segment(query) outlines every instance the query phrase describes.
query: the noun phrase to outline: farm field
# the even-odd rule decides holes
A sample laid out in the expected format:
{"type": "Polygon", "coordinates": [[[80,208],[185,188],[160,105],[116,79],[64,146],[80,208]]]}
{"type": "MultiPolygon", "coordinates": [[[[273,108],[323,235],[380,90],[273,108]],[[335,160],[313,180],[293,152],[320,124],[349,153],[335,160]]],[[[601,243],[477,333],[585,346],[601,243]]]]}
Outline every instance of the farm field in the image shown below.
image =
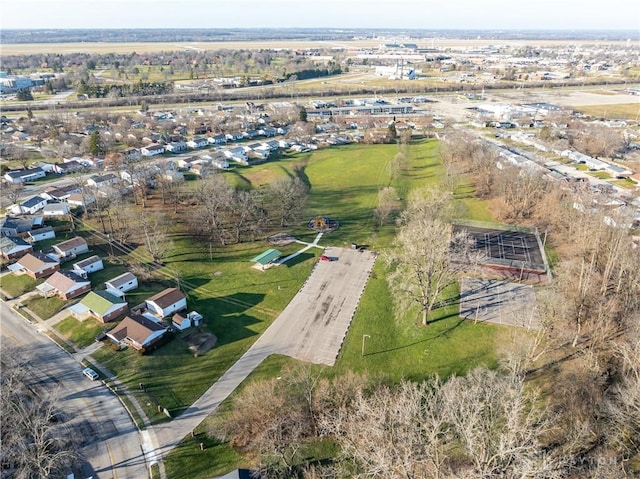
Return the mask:
{"type": "MultiPolygon", "coordinates": [[[[207,42],[141,42],[131,43],[127,42],[63,43],[48,43],[6,44],[2,46],[2,55],[22,55],[52,53],[124,53],[133,52],[144,53],[190,49],[197,50],[238,49],[272,49],[281,48],[296,49],[325,47],[329,48],[336,47],[350,48],[377,47],[381,42],[376,39],[369,40],[308,41],[296,40],[283,41],[273,40],[251,41],[207,42]]],[[[433,47],[458,49],[475,48],[492,45],[496,42],[490,38],[484,39],[426,38],[422,41],[417,44],[433,47]]],[[[501,40],[501,45],[518,46],[523,45],[544,46],[557,46],[572,45],[576,42],[569,40],[501,40]]],[[[621,41],[609,41],[585,40],[580,43],[586,45],[609,45],[613,43],[626,44],[621,41]]]]}
{"type": "MultiPolygon", "coordinates": [[[[608,104],[581,106],[576,107],[576,110],[584,114],[607,119],[618,119],[637,120],[640,115],[640,100],[634,103],[608,104]]],[[[629,99],[634,98],[630,96],[629,99]]]]}

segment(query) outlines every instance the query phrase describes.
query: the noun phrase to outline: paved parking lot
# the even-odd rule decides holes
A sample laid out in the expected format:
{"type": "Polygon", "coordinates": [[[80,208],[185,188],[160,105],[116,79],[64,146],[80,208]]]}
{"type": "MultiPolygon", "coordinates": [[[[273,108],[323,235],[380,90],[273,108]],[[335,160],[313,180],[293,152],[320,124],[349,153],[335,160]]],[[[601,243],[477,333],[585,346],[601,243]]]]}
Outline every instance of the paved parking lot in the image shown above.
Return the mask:
{"type": "Polygon", "coordinates": [[[282,354],[305,361],[333,366],[374,264],[376,256],[373,252],[331,247],[326,249],[324,254],[333,260],[328,262],[319,261],[306,282],[298,293],[272,325],[257,342],[277,343],[276,349],[282,354]]]}
{"type": "Polygon", "coordinates": [[[468,320],[522,327],[526,329],[535,329],[539,327],[538,319],[536,315],[536,298],[533,286],[496,280],[464,277],[461,284],[460,303],[460,316],[468,320]]]}

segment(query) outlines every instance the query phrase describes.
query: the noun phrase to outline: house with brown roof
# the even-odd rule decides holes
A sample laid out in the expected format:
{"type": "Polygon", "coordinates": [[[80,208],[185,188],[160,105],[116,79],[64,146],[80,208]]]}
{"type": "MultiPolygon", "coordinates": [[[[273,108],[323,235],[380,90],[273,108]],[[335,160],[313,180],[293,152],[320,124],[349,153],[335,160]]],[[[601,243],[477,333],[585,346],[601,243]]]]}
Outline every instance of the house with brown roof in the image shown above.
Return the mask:
{"type": "Polygon", "coordinates": [[[87,242],[81,237],[75,237],[52,246],[56,255],[61,258],[74,257],[78,255],[86,253],[89,251],[87,242]]]}
{"type": "Polygon", "coordinates": [[[161,318],[165,318],[171,316],[177,312],[187,308],[186,297],[183,292],[176,288],[168,288],[149,298],[145,301],[147,309],[155,315],[161,318]]]}
{"type": "Polygon", "coordinates": [[[0,255],[6,259],[11,260],[19,258],[33,251],[32,245],[18,237],[8,236],[4,236],[0,238],[0,255]]]}
{"type": "Polygon", "coordinates": [[[58,271],[60,266],[59,263],[47,255],[39,253],[28,253],[14,264],[9,266],[9,270],[19,273],[26,274],[32,278],[35,279],[48,276],[58,271]]]}
{"type": "Polygon", "coordinates": [[[54,295],[64,300],[68,300],[85,293],[91,289],[91,282],[72,271],[57,271],[52,275],[42,284],[36,287],[42,295],[48,297],[54,295]]]}
{"type": "Polygon", "coordinates": [[[131,315],[124,318],[119,325],[107,333],[107,336],[115,343],[121,346],[130,346],[140,351],[144,351],[150,349],[159,342],[168,331],[168,328],[142,315],[131,315]]]}

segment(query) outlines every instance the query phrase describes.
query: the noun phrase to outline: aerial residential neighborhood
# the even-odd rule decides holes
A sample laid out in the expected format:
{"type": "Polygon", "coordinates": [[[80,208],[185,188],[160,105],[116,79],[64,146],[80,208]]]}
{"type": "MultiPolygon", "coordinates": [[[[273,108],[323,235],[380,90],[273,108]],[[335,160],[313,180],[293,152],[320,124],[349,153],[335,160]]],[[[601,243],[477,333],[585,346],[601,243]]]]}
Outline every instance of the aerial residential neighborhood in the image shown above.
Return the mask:
{"type": "Polygon", "coordinates": [[[552,5],[448,2],[435,7],[407,0],[360,2],[238,2],[194,3],[41,2],[26,0],[3,5],[0,60],[0,329],[2,477],[202,479],[254,478],[620,478],[640,475],[640,235],[640,38],[637,5],[621,0],[606,5],[572,0],[552,5]]]}

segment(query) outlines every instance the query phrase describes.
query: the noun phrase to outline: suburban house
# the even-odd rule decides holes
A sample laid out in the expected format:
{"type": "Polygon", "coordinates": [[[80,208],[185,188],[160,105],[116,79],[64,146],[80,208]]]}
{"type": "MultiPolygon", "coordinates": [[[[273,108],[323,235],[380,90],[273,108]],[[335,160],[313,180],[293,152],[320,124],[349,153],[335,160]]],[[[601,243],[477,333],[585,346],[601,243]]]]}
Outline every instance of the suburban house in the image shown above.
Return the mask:
{"type": "Polygon", "coordinates": [[[59,270],[59,263],[45,254],[35,253],[28,253],[22,257],[15,264],[8,266],[9,270],[26,274],[32,278],[36,279],[50,275],[59,270]]]}
{"type": "Polygon", "coordinates": [[[105,286],[108,291],[117,296],[122,297],[124,296],[123,292],[124,293],[137,288],[138,286],[138,280],[131,272],[127,272],[120,275],[105,282],[105,286]]]}
{"type": "Polygon", "coordinates": [[[238,141],[243,139],[243,134],[240,132],[233,132],[225,134],[227,141],[238,141]]]}
{"type": "Polygon", "coordinates": [[[81,237],[75,237],[52,246],[56,255],[61,258],[74,257],[81,254],[87,253],[89,250],[87,242],[81,237]]]}
{"type": "Polygon", "coordinates": [[[82,189],[81,187],[73,185],[69,185],[61,188],[51,187],[47,188],[41,195],[49,200],[54,201],[65,201],[74,193],[81,193],[82,189]]]}
{"type": "Polygon", "coordinates": [[[6,216],[0,227],[0,234],[3,236],[18,236],[23,235],[34,229],[36,229],[42,226],[44,221],[43,217],[39,216],[16,218],[18,217],[6,216]]]}
{"type": "Polygon", "coordinates": [[[173,152],[171,153],[176,153],[187,150],[187,144],[183,141],[174,141],[176,142],[171,142],[166,145],[165,147],[166,151],[173,152]]]}
{"type": "Polygon", "coordinates": [[[196,157],[191,157],[189,158],[182,158],[178,160],[178,167],[183,168],[190,169],[195,163],[199,159],[196,157]]]}
{"type": "Polygon", "coordinates": [[[163,145],[157,144],[154,143],[140,149],[140,152],[142,156],[150,157],[162,154],[165,152],[165,148],[163,145]]]}
{"type": "Polygon", "coordinates": [[[203,163],[193,164],[190,171],[195,174],[201,176],[205,176],[211,172],[211,167],[207,164],[203,163]]]}
{"type": "Polygon", "coordinates": [[[19,258],[33,251],[31,244],[18,237],[5,236],[0,238],[0,253],[2,257],[8,260],[11,260],[19,258]]]}
{"type": "Polygon", "coordinates": [[[114,184],[118,182],[118,177],[112,173],[108,173],[104,175],[92,175],[87,181],[87,185],[98,188],[114,184]]]}
{"type": "Polygon", "coordinates": [[[207,138],[207,139],[210,144],[219,145],[225,144],[227,143],[227,139],[226,135],[222,134],[218,134],[213,136],[207,138]]]}
{"type": "Polygon", "coordinates": [[[48,201],[44,198],[39,196],[34,196],[29,198],[18,204],[16,204],[10,207],[11,212],[15,214],[34,214],[45,207],[48,201]]]}
{"type": "Polygon", "coordinates": [[[86,208],[86,206],[95,202],[95,198],[90,195],[84,195],[80,193],[73,193],[68,196],[67,203],[73,206],[78,206],[86,208]]]}
{"type": "Polygon", "coordinates": [[[68,174],[76,172],[81,170],[86,167],[81,163],[75,160],[68,161],[70,162],[55,163],[53,167],[54,172],[61,174],[68,174]]]}
{"type": "Polygon", "coordinates": [[[130,346],[139,351],[144,351],[151,348],[168,332],[168,328],[142,315],[131,315],[124,318],[120,324],[106,334],[115,343],[121,346],[130,346]]]}
{"type": "Polygon", "coordinates": [[[56,237],[54,229],[50,226],[44,227],[29,231],[28,234],[29,239],[32,243],[49,239],[53,239],[56,237]]]}
{"type": "Polygon", "coordinates": [[[172,318],[172,326],[178,330],[182,331],[187,329],[191,327],[198,326],[203,317],[202,315],[194,311],[193,311],[184,316],[179,313],[174,314],[172,318]]]}
{"type": "Polygon", "coordinates": [[[20,170],[8,171],[4,176],[5,180],[11,183],[16,184],[28,182],[36,180],[45,177],[46,175],[45,171],[41,168],[32,168],[28,169],[24,169],[20,170]]]}
{"type": "Polygon", "coordinates": [[[72,271],[57,271],[52,275],[42,284],[36,287],[46,297],[55,295],[64,300],[68,300],[91,290],[91,282],[72,271]]]}
{"type": "Polygon", "coordinates": [[[228,159],[223,155],[225,154],[219,154],[214,157],[210,160],[211,165],[217,168],[221,169],[225,169],[229,168],[229,164],[228,159]]]}
{"type": "Polygon", "coordinates": [[[179,181],[184,180],[184,175],[182,172],[171,170],[166,170],[168,171],[164,172],[163,177],[165,180],[173,182],[174,181],[179,181]]]}
{"type": "Polygon", "coordinates": [[[43,208],[42,213],[45,216],[63,216],[69,214],[70,209],[68,203],[49,203],[43,208]]]}
{"type": "Polygon", "coordinates": [[[245,149],[239,146],[237,146],[232,148],[226,149],[222,152],[228,159],[247,165],[247,155],[245,149]]]}
{"type": "Polygon", "coordinates": [[[92,317],[103,323],[107,323],[116,319],[128,311],[128,305],[125,300],[106,291],[91,291],[77,304],[69,308],[73,315],[79,319],[84,319],[87,315],[92,317]]]}
{"type": "Polygon", "coordinates": [[[196,149],[201,148],[208,145],[209,143],[207,139],[208,138],[200,137],[195,137],[190,140],[186,142],[187,146],[192,149],[196,149]]]}
{"type": "Polygon", "coordinates": [[[141,153],[140,149],[135,148],[131,148],[123,151],[122,154],[127,160],[136,160],[140,159],[141,155],[141,153]]]}
{"type": "Polygon", "coordinates": [[[151,311],[155,315],[161,318],[165,318],[170,316],[179,311],[186,309],[187,305],[185,293],[176,288],[168,288],[149,298],[145,301],[147,309],[151,311]]]}
{"type": "Polygon", "coordinates": [[[73,268],[76,273],[82,276],[86,277],[87,274],[104,269],[103,261],[99,256],[95,255],[73,264],[73,268]]]}

